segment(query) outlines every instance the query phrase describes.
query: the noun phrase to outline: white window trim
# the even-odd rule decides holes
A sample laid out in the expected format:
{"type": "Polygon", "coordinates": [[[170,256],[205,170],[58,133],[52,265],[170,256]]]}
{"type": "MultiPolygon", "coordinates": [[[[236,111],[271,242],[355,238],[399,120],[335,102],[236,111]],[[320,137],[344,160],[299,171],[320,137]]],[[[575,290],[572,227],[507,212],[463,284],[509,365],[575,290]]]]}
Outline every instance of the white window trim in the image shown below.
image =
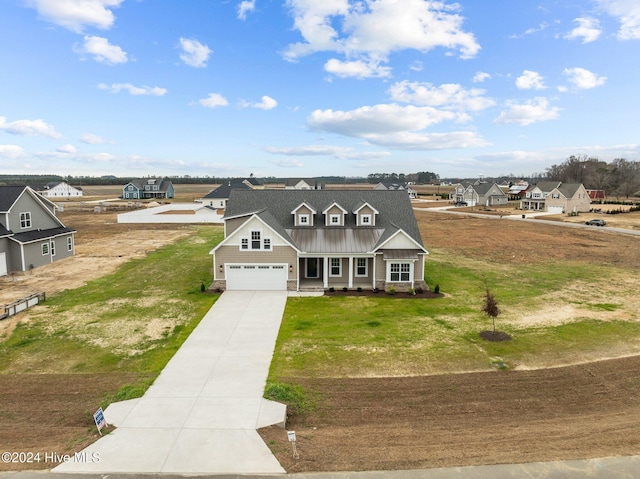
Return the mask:
{"type": "Polygon", "coordinates": [[[358,277],[368,277],[368,262],[369,264],[368,258],[356,258],[355,265],[355,276],[358,277]],[[364,274],[359,274],[358,271],[359,268],[358,263],[359,260],[364,260],[364,267],[365,271],[364,274]]]}
{"type": "Polygon", "coordinates": [[[360,220],[360,224],[363,225],[371,226],[373,224],[372,219],[372,215],[370,214],[362,214],[360,220]],[[365,221],[366,218],[369,221],[365,221]]]}
{"type": "Polygon", "coordinates": [[[330,258],[329,261],[329,276],[332,277],[342,277],[342,258],[330,258]],[[339,262],[338,265],[338,274],[334,274],[333,271],[334,266],[333,265],[333,261],[336,260],[339,262]]]}
{"type": "Polygon", "coordinates": [[[67,249],[69,252],[73,251],[73,236],[72,238],[71,236],[67,238],[67,249]]]}
{"type": "Polygon", "coordinates": [[[41,244],[41,251],[43,256],[49,255],[49,243],[47,242],[41,244]]]}
{"type": "Polygon", "coordinates": [[[298,225],[310,226],[309,215],[307,214],[299,214],[298,217],[298,225]],[[307,221],[302,221],[305,220],[307,221]]]}
{"type": "Polygon", "coordinates": [[[339,214],[330,214],[329,217],[329,225],[334,226],[341,226],[342,224],[341,219],[341,215],[339,214]],[[334,223],[334,219],[337,219],[336,223],[335,221],[334,223]]]}
{"type": "Polygon", "coordinates": [[[52,240],[50,242],[50,252],[52,257],[56,255],[55,242],[56,241],[52,240]]]}
{"type": "Polygon", "coordinates": [[[238,246],[240,251],[245,252],[269,252],[273,251],[273,238],[270,236],[264,236],[262,230],[251,230],[248,236],[244,236],[240,237],[238,246]],[[253,239],[253,233],[258,233],[260,238],[259,242],[259,248],[253,248],[253,241],[258,241],[253,239]],[[246,248],[243,248],[243,240],[247,246],[246,248]],[[268,242],[269,248],[264,247],[268,242]]]}
{"type": "Polygon", "coordinates": [[[389,261],[387,264],[387,268],[386,281],[390,283],[406,283],[410,282],[413,283],[414,271],[414,263],[407,261],[389,261]],[[391,268],[393,264],[398,264],[400,269],[399,273],[399,280],[392,280],[391,277],[392,271],[391,273],[391,268]],[[408,280],[403,280],[401,276],[402,276],[402,265],[409,265],[409,276],[408,280]]]}
{"type": "Polygon", "coordinates": [[[21,212],[19,216],[20,224],[20,228],[22,229],[31,228],[32,226],[32,221],[31,212],[21,212]],[[24,227],[23,225],[24,222],[24,227]]]}

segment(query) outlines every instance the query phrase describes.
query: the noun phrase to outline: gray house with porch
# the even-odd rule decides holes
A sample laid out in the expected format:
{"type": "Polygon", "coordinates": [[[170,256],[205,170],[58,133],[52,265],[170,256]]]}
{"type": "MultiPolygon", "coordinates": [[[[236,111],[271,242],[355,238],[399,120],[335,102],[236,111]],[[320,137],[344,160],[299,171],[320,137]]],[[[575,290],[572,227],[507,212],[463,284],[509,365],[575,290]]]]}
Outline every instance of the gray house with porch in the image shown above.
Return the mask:
{"type": "Polygon", "coordinates": [[[214,278],[211,288],[226,290],[320,290],[332,288],[363,288],[386,290],[393,288],[399,291],[427,287],[424,278],[424,260],[428,253],[423,244],[407,191],[289,190],[231,190],[224,218],[225,239],[212,251],[214,278]]]}

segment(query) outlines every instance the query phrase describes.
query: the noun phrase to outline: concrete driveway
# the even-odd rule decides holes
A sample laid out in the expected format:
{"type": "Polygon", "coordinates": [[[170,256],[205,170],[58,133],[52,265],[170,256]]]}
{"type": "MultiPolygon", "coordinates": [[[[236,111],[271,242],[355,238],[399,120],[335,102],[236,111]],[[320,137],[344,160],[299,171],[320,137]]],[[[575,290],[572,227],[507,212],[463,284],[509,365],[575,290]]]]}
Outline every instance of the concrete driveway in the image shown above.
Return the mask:
{"type": "Polygon", "coordinates": [[[105,411],[106,422],[118,426],[116,430],[87,448],[73,460],[57,467],[52,471],[66,473],[163,473],[186,474],[272,474],[285,472],[255,430],[271,424],[284,424],[286,412],[284,405],[265,400],[262,396],[287,297],[287,292],[234,291],[224,292],[142,398],[112,404],[105,411]]]}

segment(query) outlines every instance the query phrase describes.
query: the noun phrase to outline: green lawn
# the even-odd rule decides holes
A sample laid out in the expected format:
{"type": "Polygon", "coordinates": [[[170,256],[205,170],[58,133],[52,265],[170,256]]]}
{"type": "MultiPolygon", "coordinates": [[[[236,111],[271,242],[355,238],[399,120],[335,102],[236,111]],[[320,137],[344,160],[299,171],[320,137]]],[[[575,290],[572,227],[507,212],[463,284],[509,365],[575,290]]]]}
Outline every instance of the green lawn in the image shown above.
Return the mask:
{"type": "Polygon", "coordinates": [[[605,285],[621,275],[633,275],[632,271],[617,268],[576,263],[523,265],[513,266],[466,260],[461,264],[459,259],[442,252],[431,255],[426,267],[426,280],[431,287],[439,285],[446,297],[435,299],[403,299],[383,294],[372,297],[335,297],[289,298],[270,371],[272,382],[287,377],[326,377],[419,375],[458,371],[468,371],[525,366],[555,365],[575,361],[584,356],[604,354],[621,346],[640,347],[640,324],[633,308],[624,309],[624,298],[636,292],[619,287],[612,301],[611,292],[607,293],[608,302],[598,300],[598,288],[587,284],[589,280],[605,285]],[[497,319],[497,328],[510,334],[514,339],[509,342],[495,343],[482,340],[478,332],[492,328],[491,321],[481,311],[485,283],[495,295],[503,313],[497,319]],[[569,306],[577,312],[569,320],[554,324],[531,325],[517,321],[523,311],[569,306]],[[623,319],[613,320],[603,317],[612,311],[622,312],[623,319]],[[583,294],[579,287],[585,283],[589,287],[583,294]],[[548,304],[552,296],[554,305],[548,304]]]}
{"type": "MultiPolygon", "coordinates": [[[[64,291],[48,299],[44,304],[29,311],[27,324],[19,324],[9,339],[0,343],[0,373],[99,373],[121,371],[141,373],[151,380],[157,375],[216,300],[219,295],[201,292],[201,284],[209,285],[211,281],[211,260],[208,253],[223,237],[222,228],[217,226],[194,226],[188,237],[150,253],[147,257],[130,261],[114,273],[90,282],[78,289],[64,291]]],[[[131,386],[125,396],[138,394],[143,391],[146,384],[131,386]]]]}

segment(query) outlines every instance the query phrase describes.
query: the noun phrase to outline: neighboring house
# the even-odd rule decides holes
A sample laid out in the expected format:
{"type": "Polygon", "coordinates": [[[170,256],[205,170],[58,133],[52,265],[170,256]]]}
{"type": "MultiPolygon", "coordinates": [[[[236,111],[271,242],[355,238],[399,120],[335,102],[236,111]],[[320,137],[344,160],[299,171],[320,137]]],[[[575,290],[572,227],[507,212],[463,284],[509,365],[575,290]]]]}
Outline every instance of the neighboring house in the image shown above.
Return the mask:
{"type": "Polygon", "coordinates": [[[591,200],[604,200],[606,197],[605,190],[589,189],[586,190],[591,200]]]}
{"type": "Polygon", "coordinates": [[[197,199],[195,202],[202,203],[206,206],[223,209],[226,208],[230,193],[233,189],[248,190],[253,189],[244,182],[235,183],[229,182],[221,185],[219,187],[212,191],[202,198],[197,199]]]}
{"type": "Polygon", "coordinates": [[[175,195],[174,188],[171,181],[160,178],[146,178],[142,179],[133,180],[125,185],[123,189],[122,199],[165,199],[174,198],[175,195]]]}
{"type": "Polygon", "coordinates": [[[529,186],[528,184],[514,184],[509,187],[508,193],[509,199],[514,200],[519,200],[524,197],[529,186]]]}
{"type": "Polygon", "coordinates": [[[553,182],[540,182],[532,186],[526,191],[525,196],[521,201],[520,205],[521,209],[539,211],[544,211],[558,213],[581,212],[587,212],[590,210],[591,200],[587,191],[582,184],[574,183],[564,183],[555,181],[553,182]]]}
{"type": "Polygon", "coordinates": [[[410,198],[412,199],[416,197],[416,191],[407,183],[392,183],[380,182],[374,186],[373,190],[389,190],[394,191],[399,190],[408,192],[410,198]]]}
{"type": "Polygon", "coordinates": [[[38,192],[43,196],[49,198],[61,198],[82,197],[83,193],[82,188],[78,187],[74,187],[70,185],[65,182],[50,182],[38,192]]]}
{"type": "Polygon", "coordinates": [[[225,239],[213,251],[214,279],[212,287],[229,290],[300,290],[338,288],[373,288],[387,290],[392,287],[398,291],[419,288],[427,288],[424,278],[424,263],[427,252],[423,245],[417,223],[408,195],[404,191],[340,190],[301,191],[269,190],[256,191],[232,190],[224,218],[225,228],[225,239]]]}
{"type": "Polygon", "coordinates": [[[26,271],[74,255],[74,230],[67,228],[55,215],[56,205],[29,187],[23,186],[0,186],[0,276],[17,271],[26,271]]]}
{"type": "Polygon", "coordinates": [[[315,179],[311,178],[290,178],[285,180],[285,189],[306,190],[320,190],[324,189],[323,185],[315,179]]]}
{"type": "Polygon", "coordinates": [[[470,206],[487,206],[506,205],[508,202],[508,197],[500,187],[495,183],[477,183],[469,185],[465,190],[463,196],[463,200],[470,206]]]}
{"type": "Polygon", "coordinates": [[[472,183],[464,182],[466,183],[458,183],[453,186],[453,191],[449,195],[451,201],[455,203],[464,201],[464,195],[466,190],[472,183]]]}

